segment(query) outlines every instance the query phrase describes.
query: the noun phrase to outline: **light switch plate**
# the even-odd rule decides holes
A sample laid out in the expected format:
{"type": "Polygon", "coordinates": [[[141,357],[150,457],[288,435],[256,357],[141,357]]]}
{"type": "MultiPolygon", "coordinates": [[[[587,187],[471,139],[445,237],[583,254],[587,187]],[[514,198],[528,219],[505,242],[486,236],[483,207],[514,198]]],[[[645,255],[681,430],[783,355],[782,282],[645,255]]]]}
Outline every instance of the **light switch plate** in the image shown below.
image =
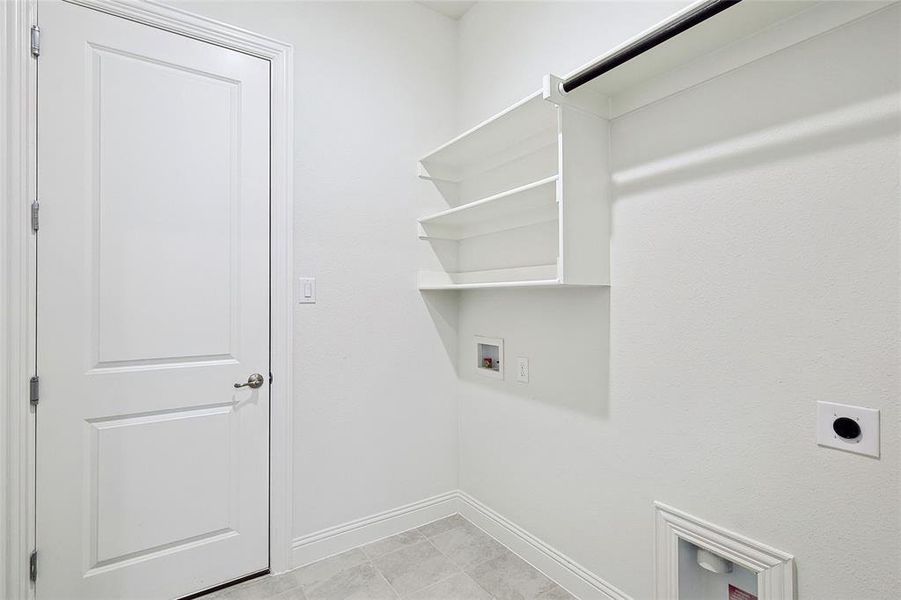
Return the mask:
{"type": "Polygon", "coordinates": [[[316,279],[312,277],[299,277],[297,281],[295,292],[295,299],[297,304],[312,304],[316,303],[316,279]]]}
{"type": "Polygon", "coordinates": [[[817,402],[817,441],[818,445],[879,458],[880,454],[880,411],[875,409],[825,402],[817,402]],[[860,427],[860,435],[853,439],[845,439],[838,435],[834,429],[834,421],[841,418],[851,419],[860,427]]]}

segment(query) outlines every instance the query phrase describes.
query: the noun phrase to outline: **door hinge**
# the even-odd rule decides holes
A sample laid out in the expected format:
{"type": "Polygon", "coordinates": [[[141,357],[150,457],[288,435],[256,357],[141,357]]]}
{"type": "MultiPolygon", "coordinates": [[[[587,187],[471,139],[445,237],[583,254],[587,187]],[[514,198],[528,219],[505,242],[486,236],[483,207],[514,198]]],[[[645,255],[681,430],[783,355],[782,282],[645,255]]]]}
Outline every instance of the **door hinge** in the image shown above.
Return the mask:
{"type": "Polygon", "coordinates": [[[40,205],[38,200],[34,200],[31,205],[31,226],[33,231],[36,232],[39,230],[39,215],[40,205]]]}
{"type": "Polygon", "coordinates": [[[36,406],[39,401],[39,376],[34,376],[30,378],[29,394],[29,398],[31,405],[36,406]]]}
{"type": "Polygon", "coordinates": [[[31,582],[35,582],[37,575],[37,551],[33,550],[30,555],[29,562],[29,577],[31,582]]]}
{"type": "Polygon", "coordinates": [[[273,375],[270,371],[269,376],[269,384],[272,385],[273,381],[273,375]]]}
{"type": "Polygon", "coordinates": [[[36,58],[40,56],[40,29],[37,25],[31,26],[30,35],[30,48],[32,56],[36,58]]]}

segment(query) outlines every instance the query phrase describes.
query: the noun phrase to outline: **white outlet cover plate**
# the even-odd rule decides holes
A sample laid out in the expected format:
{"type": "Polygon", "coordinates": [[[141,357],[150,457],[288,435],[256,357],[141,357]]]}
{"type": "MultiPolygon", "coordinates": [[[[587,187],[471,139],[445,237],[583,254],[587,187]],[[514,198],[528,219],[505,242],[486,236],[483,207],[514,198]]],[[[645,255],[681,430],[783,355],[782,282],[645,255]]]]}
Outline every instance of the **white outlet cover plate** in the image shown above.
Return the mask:
{"type": "Polygon", "coordinates": [[[817,441],[818,445],[842,450],[878,458],[880,454],[880,411],[875,409],[825,402],[817,402],[817,441]],[[861,434],[856,440],[847,440],[840,437],[833,431],[833,422],[839,417],[847,417],[857,421],[861,429],[861,434]]]}
{"type": "Polygon", "coordinates": [[[521,383],[529,383],[529,359],[526,357],[517,357],[517,367],[516,380],[521,383]]]}

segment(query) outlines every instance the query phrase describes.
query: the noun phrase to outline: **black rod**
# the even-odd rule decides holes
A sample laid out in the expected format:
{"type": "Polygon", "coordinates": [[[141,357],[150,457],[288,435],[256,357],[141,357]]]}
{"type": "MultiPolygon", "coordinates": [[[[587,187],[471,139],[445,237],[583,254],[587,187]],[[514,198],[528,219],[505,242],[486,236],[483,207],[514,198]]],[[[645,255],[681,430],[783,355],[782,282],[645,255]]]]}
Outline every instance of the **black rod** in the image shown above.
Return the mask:
{"type": "Polygon", "coordinates": [[[570,92],[611,70],[704,21],[740,2],[742,0],[710,0],[667,24],[630,44],[603,60],[582,70],[566,80],[562,84],[563,92],[570,92]]]}

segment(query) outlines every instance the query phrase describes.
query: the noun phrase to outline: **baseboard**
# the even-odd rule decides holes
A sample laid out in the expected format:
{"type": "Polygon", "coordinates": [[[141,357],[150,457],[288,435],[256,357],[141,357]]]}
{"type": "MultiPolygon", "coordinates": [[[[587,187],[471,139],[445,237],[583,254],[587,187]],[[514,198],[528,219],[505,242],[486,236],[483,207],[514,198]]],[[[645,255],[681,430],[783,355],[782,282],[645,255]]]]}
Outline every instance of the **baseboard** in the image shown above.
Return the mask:
{"type": "Polygon", "coordinates": [[[494,537],[536,568],[555,581],[581,600],[631,600],[629,596],[565,555],[531,534],[464,492],[459,492],[460,514],[494,537]]]}
{"type": "Polygon", "coordinates": [[[296,568],[377,540],[406,531],[459,512],[459,492],[452,491],[374,515],[322,530],[294,539],[292,544],[290,568],[296,568]]]}
{"type": "Polygon", "coordinates": [[[453,514],[459,513],[505,545],[522,558],[582,600],[631,600],[629,596],[555,549],[464,492],[456,490],[414,503],[293,539],[291,557],[291,568],[295,568],[428,523],[453,514]]]}

